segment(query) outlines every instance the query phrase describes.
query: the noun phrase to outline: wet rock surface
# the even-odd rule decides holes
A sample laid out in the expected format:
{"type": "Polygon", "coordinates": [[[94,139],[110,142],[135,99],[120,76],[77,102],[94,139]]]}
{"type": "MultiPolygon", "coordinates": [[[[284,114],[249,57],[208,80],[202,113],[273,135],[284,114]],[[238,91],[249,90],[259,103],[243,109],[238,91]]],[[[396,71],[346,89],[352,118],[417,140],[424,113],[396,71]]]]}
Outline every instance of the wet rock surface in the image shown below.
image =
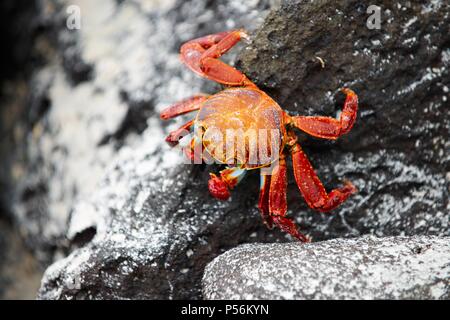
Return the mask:
{"type": "Polygon", "coordinates": [[[377,238],[372,235],[353,239],[336,239],[303,245],[298,243],[280,244],[246,244],[230,250],[216,258],[207,266],[203,280],[203,294],[205,299],[450,299],[450,286],[448,280],[450,276],[450,237],[417,236],[409,237],[393,237],[377,238]]]}
{"type": "Polygon", "coordinates": [[[291,240],[277,230],[265,230],[256,207],[260,178],[250,173],[235,190],[230,201],[218,202],[207,193],[208,172],[220,168],[184,164],[179,152],[169,149],[164,142],[165,134],[181,125],[184,119],[162,123],[157,113],[168,104],[198,92],[216,92],[220,86],[199,79],[178,61],[178,49],[183,42],[204,34],[242,27],[250,31],[252,43],[237,48],[223,59],[232,62],[241,48],[237,66],[292,114],[316,114],[336,116],[344,100],[337,90],[347,85],[359,93],[361,104],[360,115],[351,133],[334,143],[301,136],[305,149],[326,187],[331,189],[349,178],[360,191],[332,215],[318,214],[307,208],[292,180],[289,185],[289,213],[314,240],[370,234],[383,235],[448,235],[449,157],[444,151],[448,146],[449,12],[447,3],[433,1],[399,7],[388,2],[382,4],[382,29],[373,31],[366,28],[366,6],[357,1],[286,1],[278,8],[278,1],[238,1],[210,2],[173,0],[161,2],[115,1],[70,1],[81,8],[82,26],[80,30],[67,30],[66,23],[68,1],[39,1],[38,25],[44,34],[36,40],[37,50],[45,57],[28,83],[13,86],[11,108],[0,117],[9,141],[0,145],[7,156],[0,177],[4,192],[2,202],[24,237],[41,261],[54,263],[46,271],[39,294],[40,299],[107,298],[201,298],[201,280],[206,264],[219,254],[244,242],[283,242],[291,240]],[[315,57],[320,56],[325,62],[323,70],[315,57]]]}

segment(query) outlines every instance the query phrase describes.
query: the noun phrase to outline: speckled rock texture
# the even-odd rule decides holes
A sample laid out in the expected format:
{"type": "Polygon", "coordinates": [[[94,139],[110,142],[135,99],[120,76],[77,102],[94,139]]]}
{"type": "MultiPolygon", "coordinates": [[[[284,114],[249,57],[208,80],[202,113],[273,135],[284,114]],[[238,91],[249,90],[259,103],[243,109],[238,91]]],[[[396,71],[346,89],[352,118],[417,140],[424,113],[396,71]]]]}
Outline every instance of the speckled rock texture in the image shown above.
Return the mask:
{"type": "Polygon", "coordinates": [[[243,27],[249,31],[252,41],[234,48],[223,60],[233,62],[292,114],[316,114],[336,116],[344,102],[339,87],[349,86],[359,93],[361,104],[359,118],[351,133],[334,143],[299,136],[326,188],[331,189],[349,178],[360,190],[332,215],[317,214],[307,207],[290,177],[288,199],[290,216],[296,219],[302,230],[317,240],[365,235],[431,235],[444,236],[449,234],[449,159],[448,150],[449,16],[448,4],[443,1],[408,2],[408,6],[382,2],[381,30],[366,29],[366,5],[361,1],[280,1],[212,1],[182,0],[160,1],[55,1],[36,1],[34,48],[40,57],[28,81],[10,86],[11,104],[4,104],[0,118],[5,132],[0,147],[3,153],[0,180],[3,192],[0,203],[41,261],[52,264],[45,273],[38,297],[42,299],[125,298],[202,298],[201,280],[206,264],[219,254],[244,242],[284,242],[292,240],[277,230],[267,230],[261,222],[257,208],[259,177],[250,173],[235,190],[230,201],[221,202],[211,198],[207,190],[208,172],[220,170],[219,166],[185,165],[179,151],[170,149],[164,142],[164,136],[187,119],[161,122],[157,114],[166,106],[198,92],[214,93],[221,87],[199,78],[180,63],[177,52],[183,42],[205,34],[243,27]],[[66,26],[68,4],[81,7],[81,30],[69,30],[66,26]],[[315,56],[326,61],[323,69],[315,56]]]}
{"type": "Polygon", "coordinates": [[[230,250],[214,259],[206,268],[203,280],[203,294],[205,299],[450,299],[450,237],[425,236],[376,238],[372,235],[353,239],[337,239],[307,244],[292,243],[288,244],[246,244],[230,250]]]}

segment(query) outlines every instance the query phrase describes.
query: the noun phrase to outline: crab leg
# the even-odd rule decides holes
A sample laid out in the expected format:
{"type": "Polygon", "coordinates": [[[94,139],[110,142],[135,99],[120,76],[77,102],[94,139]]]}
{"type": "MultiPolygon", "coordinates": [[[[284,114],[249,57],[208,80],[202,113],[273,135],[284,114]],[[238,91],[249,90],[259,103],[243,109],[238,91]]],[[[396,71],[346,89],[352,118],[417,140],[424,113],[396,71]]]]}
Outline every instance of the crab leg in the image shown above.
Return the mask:
{"type": "Polygon", "coordinates": [[[244,31],[240,30],[235,30],[211,35],[192,40],[182,45],[180,52],[180,58],[190,69],[199,75],[206,78],[228,86],[254,86],[254,84],[241,72],[217,59],[229,50],[242,38],[248,37],[244,31]]]}
{"type": "Polygon", "coordinates": [[[357,116],[358,102],[358,97],[352,90],[345,88],[341,90],[347,95],[342,112],[338,120],[330,117],[316,116],[295,116],[290,119],[294,125],[301,130],[313,136],[321,138],[335,140],[340,136],[349,132],[353,126],[357,116]]]}
{"type": "Polygon", "coordinates": [[[260,177],[261,181],[259,198],[258,207],[260,211],[261,216],[265,225],[269,228],[273,228],[273,222],[271,217],[269,213],[269,203],[270,181],[270,175],[265,175],[261,174],[260,177]]]}
{"type": "Polygon", "coordinates": [[[212,173],[210,173],[211,178],[208,182],[208,187],[211,194],[214,197],[221,200],[227,200],[230,196],[230,190],[234,188],[243,178],[247,170],[234,167],[228,168],[224,170],[220,171],[220,177],[219,177],[212,173]]]}
{"type": "Polygon", "coordinates": [[[343,187],[333,190],[329,193],[327,193],[323,185],[314,170],[311,164],[298,143],[295,143],[291,149],[294,174],[299,189],[308,205],[312,208],[319,211],[324,212],[330,211],[346,200],[349,196],[357,191],[357,190],[351,182],[347,182],[343,187]]]}
{"type": "Polygon", "coordinates": [[[279,163],[275,168],[272,174],[270,181],[269,204],[269,210],[271,218],[274,224],[284,231],[290,234],[294,237],[303,242],[309,242],[309,239],[304,235],[300,233],[292,220],[286,217],[287,209],[287,176],[286,161],[284,155],[280,155],[279,163]]]}
{"type": "Polygon", "coordinates": [[[180,139],[189,134],[192,127],[194,123],[194,120],[190,120],[179,128],[178,129],[171,132],[169,134],[166,138],[165,141],[172,147],[176,146],[179,142],[180,139]]]}
{"type": "Polygon", "coordinates": [[[208,95],[196,95],[191,97],[190,97],[176,103],[164,109],[160,114],[160,118],[164,120],[170,119],[178,116],[184,114],[197,110],[200,108],[202,102],[208,99],[208,95]]]}

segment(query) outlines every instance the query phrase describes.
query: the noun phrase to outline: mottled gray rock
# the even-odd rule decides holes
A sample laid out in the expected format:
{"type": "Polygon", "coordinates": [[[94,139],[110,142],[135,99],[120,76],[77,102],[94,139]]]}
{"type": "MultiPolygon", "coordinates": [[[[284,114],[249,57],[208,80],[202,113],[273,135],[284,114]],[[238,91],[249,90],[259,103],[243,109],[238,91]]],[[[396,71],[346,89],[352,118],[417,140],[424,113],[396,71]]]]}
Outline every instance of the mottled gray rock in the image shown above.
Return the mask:
{"type": "Polygon", "coordinates": [[[202,280],[204,298],[209,299],[450,299],[450,238],[427,236],[377,238],[373,236],[351,239],[337,239],[307,244],[294,243],[286,244],[246,244],[230,250],[216,258],[207,266],[202,280]]]}

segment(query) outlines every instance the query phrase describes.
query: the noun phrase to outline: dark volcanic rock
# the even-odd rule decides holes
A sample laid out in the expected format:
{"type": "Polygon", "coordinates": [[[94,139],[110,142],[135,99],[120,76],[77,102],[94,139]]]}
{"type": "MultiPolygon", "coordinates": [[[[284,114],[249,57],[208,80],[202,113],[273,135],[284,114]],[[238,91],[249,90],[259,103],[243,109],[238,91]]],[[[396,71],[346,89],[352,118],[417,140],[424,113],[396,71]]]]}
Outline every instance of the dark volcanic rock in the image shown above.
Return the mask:
{"type": "Polygon", "coordinates": [[[200,280],[205,266],[214,256],[242,242],[271,239],[270,232],[257,222],[258,214],[256,210],[242,215],[240,203],[247,203],[251,207],[256,199],[257,189],[249,193],[238,193],[228,202],[218,202],[210,198],[204,183],[209,173],[182,164],[177,157],[171,159],[160,157],[151,146],[155,134],[155,130],[146,133],[148,143],[136,148],[118,161],[92,198],[77,205],[71,220],[68,235],[76,244],[87,228],[95,228],[95,237],[85,246],[76,250],[66,258],[58,261],[46,270],[39,296],[40,299],[92,298],[96,299],[125,298],[153,299],[174,298],[200,298],[200,280]],[[178,168],[173,170],[173,165],[178,163],[178,168]]]}
{"type": "Polygon", "coordinates": [[[298,243],[282,244],[246,244],[230,250],[216,258],[207,266],[203,280],[203,294],[206,299],[450,299],[450,237],[421,236],[376,238],[367,236],[355,239],[338,239],[302,245],[298,243]]]}
{"type": "Polygon", "coordinates": [[[450,104],[450,4],[445,1],[410,1],[402,3],[383,1],[377,3],[381,9],[381,28],[372,30],[365,26],[368,18],[367,5],[361,1],[284,1],[280,8],[270,13],[256,35],[251,45],[241,52],[239,64],[243,71],[263,89],[270,93],[291,114],[336,116],[342,107],[343,101],[339,89],[346,86],[356,90],[360,99],[359,116],[351,132],[334,143],[322,140],[304,137],[305,148],[326,187],[331,189],[349,178],[360,191],[331,216],[317,215],[308,209],[299,195],[294,184],[290,185],[289,203],[292,214],[315,239],[326,239],[343,236],[370,233],[380,235],[449,234],[449,187],[450,171],[449,152],[450,104]],[[316,57],[322,58],[326,64],[323,70],[316,57]]]}

